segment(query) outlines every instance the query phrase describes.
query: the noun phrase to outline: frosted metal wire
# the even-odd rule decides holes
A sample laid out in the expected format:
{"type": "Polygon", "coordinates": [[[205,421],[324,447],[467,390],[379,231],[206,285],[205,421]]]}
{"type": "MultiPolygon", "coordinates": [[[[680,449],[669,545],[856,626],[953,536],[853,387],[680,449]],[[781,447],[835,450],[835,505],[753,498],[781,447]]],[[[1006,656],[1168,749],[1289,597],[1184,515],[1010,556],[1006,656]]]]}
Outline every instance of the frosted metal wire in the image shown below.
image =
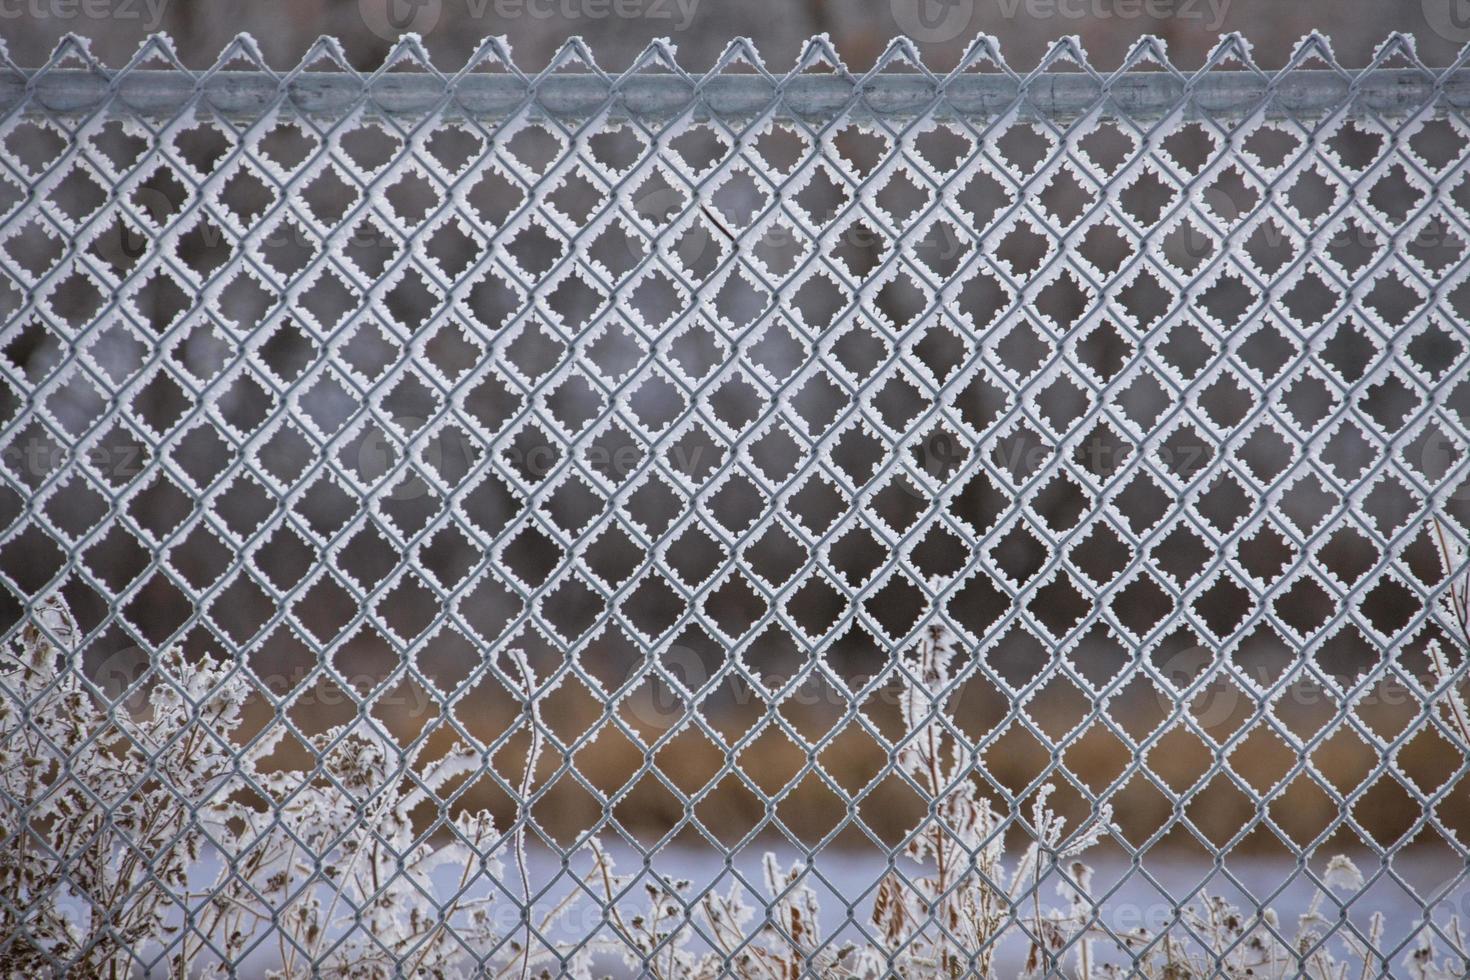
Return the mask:
{"type": "MultiPolygon", "coordinates": [[[[1316,657],[1348,636],[1374,652],[1353,684],[1395,682],[1419,693],[1421,719],[1453,743],[1403,653],[1453,631],[1442,606],[1446,571],[1424,549],[1434,519],[1464,541],[1469,333],[1463,291],[1469,82],[1462,58],[1448,68],[1421,65],[1408,38],[1390,38],[1370,66],[1338,67],[1324,40],[1308,37],[1282,69],[1259,70],[1239,38],[1223,39],[1203,68],[1184,72],[1143,41],[1110,72],[1064,41],[1028,73],[1009,68],[992,40],[978,41],[949,73],[929,72],[910,45],[894,43],[870,72],[849,72],[825,39],[811,42],[791,74],[772,74],[744,42],[705,74],[683,71],[666,45],[653,45],[627,72],[600,70],[581,45],[566,46],[543,73],[522,72],[494,41],[454,74],[437,71],[412,39],[381,70],[353,72],[330,39],[280,73],[244,38],[207,71],[190,71],[156,38],[126,68],[110,69],[67,40],[44,67],[0,69],[0,266],[6,285],[0,480],[12,496],[0,522],[6,624],[14,637],[29,609],[58,591],[90,595],[85,642],[137,645],[146,655],[201,638],[248,671],[263,638],[292,633],[366,718],[393,683],[411,683],[450,707],[472,686],[501,677],[509,647],[540,643],[544,695],[570,686],[603,701],[603,717],[571,740],[544,731],[567,778],[599,803],[594,833],[619,830],[619,793],[602,793],[576,767],[577,751],[614,729],[646,750],[644,767],[675,801],[680,827],[700,830],[699,804],[722,777],[738,779],[760,801],[763,829],[812,854],[844,829],[863,831],[863,799],[826,774],[821,755],[844,730],[888,743],[863,707],[929,621],[948,624],[974,654],[957,681],[1002,692],[1013,729],[1051,749],[1034,785],[1059,779],[1095,807],[1136,777],[1169,801],[1165,826],[1123,847],[1138,859],[1173,829],[1224,861],[1189,805],[1216,776],[1250,799],[1253,816],[1231,839],[1274,833],[1300,859],[1317,852],[1279,830],[1272,805],[1299,775],[1342,807],[1332,826],[1393,864],[1353,809],[1378,781],[1393,781],[1419,808],[1414,825],[1465,856],[1439,806],[1451,798],[1463,765],[1437,790],[1402,777],[1395,761],[1407,735],[1384,736],[1344,707],[1314,734],[1281,722],[1293,685],[1314,682],[1352,702],[1316,657]],[[781,732],[813,762],[778,792],[765,792],[741,770],[755,732],[730,742],[708,722],[701,700],[732,677],[772,707],[759,731],[781,732]],[[804,772],[821,781],[849,812],[821,841],[798,841],[780,807],[804,772]],[[688,793],[661,771],[659,752],[685,733],[704,734],[724,754],[704,788],[688,793]],[[1180,790],[1150,770],[1149,755],[1172,731],[1187,731],[1214,753],[1205,777],[1180,790]],[[1349,731],[1377,759],[1358,787],[1345,793],[1317,773],[1310,754],[1328,737],[1349,731]],[[1083,730],[1108,731],[1133,761],[1102,788],[1069,768],[1066,751],[1083,730]],[[1236,773],[1233,751],[1264,729],[1296,754],[1276,788],[1263,791],[1236,773]],[[802,682],[842,692],[837,723],[813,739],[778,711],[802,682]],[[1255,707],[1249,725],[1223,733],[1201,724],[1188,705],[1212,684],[1229,686],[1255,707]],[[646,739],[618,712],[653,677],[677,693],[664,732],[646,739]],[[473,648],[458,686],[443,691],[418,658],[451,631],[473,648]],[[396,659],[368,691],[346,678],[354,635],[381,637],[396,659]],[[1058,738],[1032,716],[1053,683],[1085,692],[1087,708],[1058,738]],[[1174,703],[1163,725],[1138,736],[1118,717],[1132,684],[1174,703]],[[856,685],[830,651],[856,637],[889,656],[889,673],[856,685]],[[785,685],[767,686],[744,655],[779,634],[799,659],[785,685]],[[1026,636],[1048,653],[1040,673],[1013,683],[990,657],[1026,636]],[[145,491],[169,484],[188,501],[173,526],[150,525],[138,516],[145,491]],[[1265,635],[1292,652],[1281,675],[1261,678],[1235,658],[1265,635]],[[290,534],[308,553],[305,570],[284,586],[264,546],[290,534]],[[610,684],[589,663],[616,637],[639,654],[624,680],[610,684]],[[1159,660],[1181,634],[1206,653],[1184,681],[1159,660]],[[348,545],[370,528],[393,558],[371,576],[348,545]],[[1078,667],[1091,643],[1126,654],[1107,678],[1078,667]],[[93,518],[59,510],[66,487],[85,486],[102,501],[93,518]],[[620,537],[632,561],[619,577],[598,564],[596,545],[620,537]],[[1432,124],[1463,144],[1433,161],[1415,135],[1432,124]],[[458,534],[469,567],[447,572],[429,546],[458,534]],[[310,197],[317,179],[342,184],[345,206],[330,217],[310,197]],[[677,549],[686,534],[712,548],[709,568],[691,574],[677,549]],[[880,556],[852,573],[838,553],[844,540],[872,542],[880,556]],[[1241,549],[1270,536],[1283,548],[1277,568],[1258,567],[1241,549]],[[322,633],[324,589],[346,597],[347,623],[322,633]],[[1364,557],[1355,575],[1326,548],[1348,531],[1364,557]],[[1451,257],[1424,261],[1410,246],[1438,228],[1451,257]],[[837,253],[860,228],[872,265],[860,271],[837,253]],[[121,163],[102,149],[110,133],[141,141],[142,151],[121,163]],[[266,346],[281,330],[299,339],[289,373],[266,346]],[[411,628],[386,609],[397,589],[417,590],[411,628]],[[1087,138],[1105,130],[1128,143],[1110,166],[1087,138]],[[476,288],[506,293],[499,322],[485,322],[476,288]],[[141,552],[125,575],[102,543],[129,541],[141,552]],[[495,415],[471,398],[488,383],[515,405],[495,415]],[[791,563],[778,575],[756,545],[781,538],[791,563]],[[188,549],[208,539],[225,550],[207,575],[188,549]],[[1378,140],[1365,159],[1346,160],[1337,136],[1378,140]],[[446,362],[431,343],[452,331],[471,350],[446,362]],[[213,155],[186,148],[188,134],[212,130],[224,148],[213,155]],[[800,148],[784,163],[762,137],[779,128],[800,148]],[[1362,347],[1363,368],[1338,370],[1335,342],[1362,347]],[[696,629],[724,656],[690,655],[680,639],[696,629]],[[365,129],[392,145],[369,162],[354,141],[365,129]],[[801,493],[826,487],[833,513],[819,521],[801,493]],[[1170,140],[1188,131],[1205,160],[1184,163],[1170,140]],[[843,339],[873,337],[871,363],[858,367],[843,339]],[[471,500],[492,487],[505,501],[493,522],[471,500]],[[1001,196],[988,214],[967,195],[987,182],[1001,196]],[[1367,250],[1350,269],[1333,249],[1345,237],[1367,250]],[[467,137],[470,149],[451,163],[435,140],[467,137]],[[219,263],[196,262],[199,236],[214,234],[219,263]],[[537,542],[546,566],[529,572],[518,541],[537,542]],[[870,139],[877,150],[860,165],[842,140],[870,139]],[[95,245],[121,234],[123,261],[100,258],[95,245]],[[1276,237],[1274,265],[1253,252],[1253,236],[1276,237]],[[782,265],[762,250],[783,234],[793,259],[782,265]],[[927,140],[957,140],[957,155],[937,162],[927,140]],[[922,547],[942,538],[959,556],[947,565],[922,547]],[[680,137],[712,148],[702,164],[686,159],[680,137]],[[526,133],[550,139],[549,156],[522,152],[526,133]],[[361,257],[357,235],[390,253],[380,264],[361,257]],[[1326,202],[1308,217],[1300,196],[1320,184],[1326,202]],[[611,132],[632,138],[623,157],[603,145],[611,132]],[[695,460],[676,454],[681,439],[709,447],[695,460]],[[756,611],[731,625],[734,592],[756,611]],[[510,189],[472,200],[484,176],[510,189]],[[1034,263],[1017,259],[1022,238],[1038,241],[1034,263]],[[187,610],[171,619],[158,603],[177,595],[187,610]],[[1092,450],[1126,444],[1114,459],[1088,461],[1092,450]],[[401,521],[389,513],[400,500],[419,508],[401,521]],[[614,368],[610,345],[623,344],[628,363],[614,368]]],[[[486,776],[523,806],[517,776],[487,761],[513,732],[487,742],[446,709],[439,725],[486,749],[486,776]]],[[[267,692],[274,723],[297,731],[291,690],[267,692]]]]}

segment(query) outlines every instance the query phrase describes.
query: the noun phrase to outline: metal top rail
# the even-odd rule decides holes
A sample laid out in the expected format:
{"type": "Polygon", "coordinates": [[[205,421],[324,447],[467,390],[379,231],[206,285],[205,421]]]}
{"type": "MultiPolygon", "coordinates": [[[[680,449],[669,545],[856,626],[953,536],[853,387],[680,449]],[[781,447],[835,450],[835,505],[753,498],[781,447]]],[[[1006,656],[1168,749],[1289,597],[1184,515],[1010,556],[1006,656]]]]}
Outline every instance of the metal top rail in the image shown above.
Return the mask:
{"type": "Polygon", "coordinates": [[[72,117],[100,111],[116,116],[167,116],[186,108],[232,118],[254,118],[268,111],[330,117],[365,109],[371,115],[412,117],[429,114],[494,120],[520,114],[574,120],[593,118],[749,118],[771,113],[777,118],[987,118],[1000,117],[1066,119],[1091,114],[1144,120],[1166,118],[1314,117],[1346,110],[1351,114],[1402,115],[1430,110],[1436,113],[1470,108],[1470,68],[1437,73],[1415,68],[1381,68],[1360,71],[1297,69],[1273,75],[1241,70],[1178,74],[1160,71],[1127,72],[1103,78],[1081,72],[1057,72],[1020,78],[996,72],[940,77],[914,72],[892,73],[865,79],[836,74],[678,76],[673,74],[608,76],[586,73],[527,78],[510,75],[474,75],[452,78],[429,74],[388,74],[369,79],[346,72],[304,72],[282,78],[265,71],[219,71],[205,75],[179,70],[135,69],[109,76],[92,69],[51,69],[0,75],[0,112],[72,117]]]}

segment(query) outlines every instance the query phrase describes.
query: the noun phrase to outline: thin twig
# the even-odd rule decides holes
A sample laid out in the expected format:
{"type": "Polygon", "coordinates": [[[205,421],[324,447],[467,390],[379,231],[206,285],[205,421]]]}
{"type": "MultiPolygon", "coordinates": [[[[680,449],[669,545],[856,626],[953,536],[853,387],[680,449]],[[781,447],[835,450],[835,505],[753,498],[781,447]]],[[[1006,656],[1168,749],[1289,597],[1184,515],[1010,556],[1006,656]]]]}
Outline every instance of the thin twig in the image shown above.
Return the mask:
{"type": "Polygon", "coordinates": [[[522,887],[523,903],[522,913],[525,920],[525,936],[522,961],[522,980],[528,978],[531,958],[530,953],[533,928],[531,914],[531,894],[525,846],[525,828],[529,818],[528,801],[541,749],[541,720],[538,702],[534,695],[534,679],[524,650],[514,649],[508,652],[510,658],[520,672],[522,688],[521,692],[530,721],[530,729],[526,763],[519,792],[517,820],[513,836],[517,864],[522,887]]]}

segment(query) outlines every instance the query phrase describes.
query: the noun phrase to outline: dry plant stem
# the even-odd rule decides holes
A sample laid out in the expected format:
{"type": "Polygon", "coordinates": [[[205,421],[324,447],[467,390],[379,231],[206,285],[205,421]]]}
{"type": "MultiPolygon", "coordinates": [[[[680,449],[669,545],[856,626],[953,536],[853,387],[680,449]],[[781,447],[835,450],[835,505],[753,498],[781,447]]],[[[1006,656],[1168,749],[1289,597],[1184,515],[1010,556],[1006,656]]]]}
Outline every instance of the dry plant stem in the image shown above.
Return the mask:
{"type": "MultiPolygon", "coordinates": [[[[437,940],[445,927],[445,920],[441,917],[439,921],[435,924],[429,938],[424,942],[423,946],[408,972],[409,977],[415,975],[418,968],[427,955],[433,942],[437,940]]],[[[457,894],[462,893],[468,882],[472,865],[467,861],[462,868],[456,889],[457,894]]],[[[478,847],[483,841],[485,835],[477,829],[471,850],[478,851],[478,847]]]]}
{"type": "Polygon", "coordinates": [[[592,850],[594,864],[591,875],[596,877],[602,884],[604,897],[604,905],[622,937],[631,937],[633,933],[624,919],[618,906],[614,878],[614,871],[611,861],[601,847],[594,843],[592,850]]]}
{"type": "Polygon", "coordinates": [[[1451,549],[1446,532],[1440,519],[1436,516],[1433,520],[1440,553],[1446,576],[1450,578],[1449,589],[1450,605],[1460,627],[1462,637],[1470,640],[1470,571],[1466,572],[1467,581],[1458,586],[1454,578],[1459,572],[1454,566],[1451,549]]]}
{"type": "MultiPolygon", "coordinates": [[[[939,770],[940,764],[937,725],[932,715],[940,706],[931,698],[929,702],[930,718],[926,728],[926,768],[929,779],[930,805],[936,812],[942,796],[942,782],[939,770]]],[[[948,886],[947,861],[947,848],[941,819],[937,818],[937,814],[932,819],[932,832],[934,836],[934,851],[936,858],[936,888],[940,903],[945,906],[948,886]]],[[[925,680],[939,674],[936,662],[938,637],[931,634],[922,644],[921,667],[925,680]]],[[[950,972],[949,953],[946,947],[941,951],[940,964],[946,975],[950,972]]]]}
{"type": "Polygon", "coordinates": [[[1462,745],[1470,745],[1470,715],[1463,700],[1453,688],[1454,680],[1454,670],[1443,651],[1437,644],[1430,644],[1429,651],[1432,666],[1440,683],[1447,686],[1441,702],[1446,719],[1459,737],[1462,745]]]}
{"type": "Polygon", "coordinates": [[[521,695],[526,707],[530,724],[527,758],[519,791],[519,811],[514,834],[516,859],[522,887],[523,903],[522,913],[525,917],[525,933],[521,977],[525,980],[529,976],[532,934],[531,913],[531,892],[526,853],[525,828],[530,816],[526,808],[541,750],[541,720],[539,704],[534,697],[535,684],[528,660],[524,652],[516,648],[508,653],[520,674],[521,695]]]}
{"type": "MultiPolygon", "coordinates": [[[[1464,579],[1457,583],[1456,576],[1462,573],[1455,567],[1446,532],[1439,518],[1434,517],[1434,526],[1446,575],[1449,579],[1449,605],[1459,627],[1463,658],[1470,655],[1470,571],[1464,572],[1464,579]]],[[[1446,687],[1440,702],[1447,721],[1456,732],[1463,746],[1470,746],[1470,713],[1463,699],[1455,689],[1454,669],[1439,644],[1430,642],[1428,649],[1432,667],[1439,683],[1446,687]]]]}
{"type": "MultiPolygon", "coordinates": [[[[368,827],[380,821],[387,806],[394,798],[385,788],[368,824],[368,827]]],[[[326,941],[329,929],[321,928],[312,947],[309,961],[314,962],[319,958],[322,946],[326,941]]],[[[333,896],[324,921],[330,923],[345,890],[340,886],[333,889],[333,896]]],[[[344,880],[355,872],[357,863],[364,850],[361,846],[354,848],[347,867],[341,875],[344,880]]],[[[404,769],[408,767],[410,760],[404,759],[404,769]]]]}

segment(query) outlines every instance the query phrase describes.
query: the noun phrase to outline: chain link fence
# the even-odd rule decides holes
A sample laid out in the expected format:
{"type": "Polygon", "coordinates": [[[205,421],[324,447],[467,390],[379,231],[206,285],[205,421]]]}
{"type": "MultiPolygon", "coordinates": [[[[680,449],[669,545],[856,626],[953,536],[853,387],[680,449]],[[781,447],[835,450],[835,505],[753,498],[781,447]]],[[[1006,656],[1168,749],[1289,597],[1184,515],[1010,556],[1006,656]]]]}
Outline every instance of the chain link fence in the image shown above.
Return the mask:
{"type": "Polygon", "coordinates": [[[490,41],[457,74],[438,72],[410,39],[364,77],[324,39],[290,72],[271,71],[246,38],[194,73],[158,38],[123,69],[105,68],[70,40],[41,68],[0,69],[0,569],[5,637],[0,963],[38,975],[399,976],[629,973],[656,976],[1204,975],[1462,975],[1467,884],[1466,558],[1470,489],[1468,71],[1419,64],[1408,38],[1390,37],[1370,66],[1346,71],[1315,36],[1282,69],[1259,70],[1239,39],[1224,39],[1201,70],[1179,71],[1152,40],[1107,72],[1064,42],[1030,72],[1013,71],[988,39],[941,77],[901,43],[858,76],[820,39],[783,75],[737,42],[709,73],[688,74],[662,45],[612,74],[574,43],[535,75],[490,41]]]}

